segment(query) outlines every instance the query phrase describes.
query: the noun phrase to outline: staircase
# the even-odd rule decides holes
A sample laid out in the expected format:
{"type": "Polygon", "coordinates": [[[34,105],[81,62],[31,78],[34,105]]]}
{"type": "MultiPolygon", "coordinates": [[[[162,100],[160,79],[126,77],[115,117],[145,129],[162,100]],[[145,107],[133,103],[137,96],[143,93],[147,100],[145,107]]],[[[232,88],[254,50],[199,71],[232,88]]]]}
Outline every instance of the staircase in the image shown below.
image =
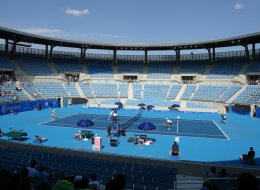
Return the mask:
{"type": "Polygon", "coordinates": [[[178,102],[181,98],[185,90],[187,85],[185,84],[183,84],[175,99],[176,100],[178,100],[178,102]]]}
{"type": "Polygon", "coordinates": [[[133,85],[134,84],[130,83],[128,85],[128,99],[133,99],[133,85]]]}
{"type": "Polygon", "coordinates": [[[229,103],[233,102],[235,98],[236,98],[246,89],[247,85],[243,85],[241,89],[230,98],[227,102],[229,103]]]}
{"type": "Polygon", "coordinates": [[[16,86],[20,86],[22,90],[22,91],[29,99],[29,100],[33,101],[34,99],[32,95],[28,92],[21,86],[19,81],[17,81],[16,84],[16,86]]]}
{"type": "Polygon", "coordinates": [[[86,97],[79,84],[79,82],[75,82],[77,83],[74,83],[78,93],[79,94],[81,98],[86,98],[86,97]]]}
{"type": "Polygon", "coordinates": [[[200,190],[202,186],[203,182],[203,178],[199,177],[186,176],[178,175],[176,177],[176,190],[200,190]]]}
{"type": "Polygon", "coordinates": [[[58,73],[55,67],[53,62],[46,61],[47,66],[48,65],[55,76],[59,74],[58,73]]]}
{"type": "Polygon", "coordinates": [[[191,100],[194,95],[198,89],[200,87],[197,85],[195,90],[192,94],[189,100],[191,100]]]}
{"type": "Polygon", "coordinates": [[[15,66],[15,74],[17,78],[27,75],[27,73],[23,70],[21,66],[16,59],[10,59],[11,61],[15,66]]]}

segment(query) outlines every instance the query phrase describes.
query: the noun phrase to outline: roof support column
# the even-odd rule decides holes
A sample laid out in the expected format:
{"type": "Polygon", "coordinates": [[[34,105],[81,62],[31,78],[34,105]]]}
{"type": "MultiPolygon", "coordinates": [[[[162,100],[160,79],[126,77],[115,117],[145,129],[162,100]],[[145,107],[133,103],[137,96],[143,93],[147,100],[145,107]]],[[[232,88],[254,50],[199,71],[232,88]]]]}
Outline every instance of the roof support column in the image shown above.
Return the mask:
{"type": "Polygon", "coordinates": [[[81,48],[80,59],[82,59],[80,60],[84,62],[86,57],[86,53],[87,47],[83,45],[81,48]]]}
{"type": "Polygon", "coordinates": [[[49,52],[49,48],[47,43],[45,46],[45,59],[48,59],[49,52]]]}
{"type": "Polygon", "coordinates": [[[246,44],[242,46],[246,47],[245,48],[245,57],[248,64],[250,61],[249,53],[248,44],[246,44]]]}
{"type": "Polygon", "coordinates": [[[176,54],[176,63],[179,64],[180,64],[180,49],[177,49],[175,50],[176,54]]]}
{"type": "Polygon", "coordinates": [[[144,60],[145,64],[148,64],[148,52],[149,51],[145,50],[145,62],[144,60]]]}
{"type": "Polygon", "coordinates": [[[53,48],[54,50],[55,45],[51,45],[50,47],[49,60],[53,59],[52,58],[53,52],[53,48]]]}
{"type": "Polygon", "coordinates": [[[211,50],[210,48],[207,48],[209,60],[210,63],[213,63],[212,59],[211,50]]]}
{"type": "Polygon", "coordinates": [[[117,63],[117,50],[115,48],[113,51],[113,58],[112,63],[115,64],[117,63]]]}
{"type": "Polygon", "coordinates": [[[255,47],[255,43],[253,43],[252,46],[252,61],[255,62],[256,60],[255,47]]]}
{"type": "Polygon", "coordinates": [[[13,41],[13,47],[12,45],[11,55],[13,56],[14,55],[16,51],[16,47],[17,41],[13,41]]]}
{"type": "Polygon", "coordinates": [[[9,43],[8,39],[5,39],[5,53],[7,56],[9,51],[8,48],[8,43],[9,43]]]}
{"type": "Polygon", "coordinates": [[[212,61],[214,64],[216,60],[215,57],[215,47],[213,47],[212,50],[213,50],[212,55],[212,61]]]}

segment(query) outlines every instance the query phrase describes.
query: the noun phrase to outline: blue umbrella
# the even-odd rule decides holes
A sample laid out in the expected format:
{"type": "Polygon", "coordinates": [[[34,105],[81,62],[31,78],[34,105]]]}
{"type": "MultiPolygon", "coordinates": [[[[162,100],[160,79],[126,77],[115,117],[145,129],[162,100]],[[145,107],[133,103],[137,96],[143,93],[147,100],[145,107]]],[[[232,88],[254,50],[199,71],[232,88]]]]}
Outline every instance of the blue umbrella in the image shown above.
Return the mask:
{"type": "Polygon", "coordinates": [[[151,108],[156,108],[152,105],[148,105],[147,108],[149,110],[153,109],[151,108]]]}
{"type": "Polygon", "coordinates": [[[123,105],[123,103],[121,102],[115,102],[115,105],[123,105]]]}
{"type": "Polygon", "coordinates": [[[83,127],[87,127],[92,126],[94,125],[93,121],[86,119],[82,119],[84,120],[80,120],[77,124],[77,126],[83,127]]]}
{"type": "Polygon", "coordinates": [[[178,104],[174,104],[170,107],[180,107],[180,105],[178,104]]]}
{"type": "Polygon", "coordinates": [[[139,103],[141,104],[138,104],[138,106],[147,106],[143,103],[139,103]]]}
{"type": "Polygon", "coordinates": [[[138,126],[138,129],[143,130],[155,130],[156,128],[153,124],[148,122],[145,122],[141,124],[138,126]]]}

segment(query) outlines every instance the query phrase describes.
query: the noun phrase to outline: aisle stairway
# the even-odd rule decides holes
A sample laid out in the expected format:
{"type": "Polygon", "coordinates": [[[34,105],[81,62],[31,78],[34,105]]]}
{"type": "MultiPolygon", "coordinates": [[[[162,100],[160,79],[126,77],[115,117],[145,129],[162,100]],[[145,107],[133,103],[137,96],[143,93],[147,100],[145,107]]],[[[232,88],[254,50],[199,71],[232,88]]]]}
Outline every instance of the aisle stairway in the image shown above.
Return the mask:
{"type": "Polygon", "coordinates": [[[133,99],[133,85],[134,84],[130,83],[128,85],[128,99],[133,99]]]}

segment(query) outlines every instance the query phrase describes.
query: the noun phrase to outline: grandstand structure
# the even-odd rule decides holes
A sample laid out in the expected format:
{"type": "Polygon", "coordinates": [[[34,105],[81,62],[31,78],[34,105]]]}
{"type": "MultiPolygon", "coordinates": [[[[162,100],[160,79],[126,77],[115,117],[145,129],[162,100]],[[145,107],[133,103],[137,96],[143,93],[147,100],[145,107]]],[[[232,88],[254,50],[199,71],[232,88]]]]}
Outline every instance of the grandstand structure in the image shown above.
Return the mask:
{"type": "MultiPolygon", "coordinates": [[[[175,102],[181,105],[180,110],[226,112],[227,105],[236,104],[250,106],[252,115],[255,107],[259,105],[259,68],[260,62],[259,51],[256,46],[260,41],[260,33],[256,33],[247,35],[211,41],[175,44],[108,44],[81,42],[56,39],[35,35],[0,27],[0,37],[5,43],[1,45],[0,66],[1,71],[12,73],[21,85],[22,89],[18,95],[19,102],[37,99],[45,99],[61,97],[70,99],[77,98],[87,99],[90,106],[111,106],[114,99],[120,100],[126,107],[134,108],[141,102],[148,104],[153,104],[159,109],[166,109],[175,102]],[[231,47],[234,46],[243,46],[246,50],[216,53],[216,48],[231,47]],[[180,54],[183,50],[207,49],[208,53],[200,54],[180,54]],[[148,51],[172,50],[173,55],[148,55],[148,51]],[[112,50],[113,54],[95,54],[87,53],[88,49],[112,50]],[[55,51],[59,46],[77,48],[79,53],[55,51]],[[120,55],[117,51],[132,51],[143,51],[145,55],[120,55]],[[29,47],[24,47],[24,43],[42,45],[44,49],[37,49],[29,47]]],[[[9,102],[13,100],[11,96],[1,97],[1,102],[9,102]]],[[[1,86],[2,91],[10,92],[14,88],[1,86]]]]}
{"type": "MultiPolygon", "coordinates": [[[[6,81],[0,85],[0,104],[28,101],[52,99],[69,99],[72,103],[77,101],[88,102],[88,106],[95,107],[114,107],[115,102],[119,101],[123,103],[126,108],[138,108],[139,103],[154,105],[157,110],[167,110],[170,105],[180,104],[179,110],[188,111],[211,112],[218,112],[225,113],[230,111],[229,106],[248,111],[252,117],[260,106],[260,49],[255,48],[260,42],[260,32],[246,35],[217,40],[199,42],[172,44],[135,44],[82,42],[52,38],[30,34],[6,28],[0,26],[0,40],[4,42],[0,46],[0,75],[10,75],[17,80],[10,82],[6,81]],[[228,52],[216,52],[217,48],[243,46],[244,50],[228,52]],[[118,51],[142,51],[145,55],[131,55],[119,54],[118,51]],[[149,55],[150,51],[172,51],[172,55],[149,55]],[[111,54],[88,53],[88,49],[103,50],[111,50],[111,54]],[[181,52],[204,49],[208,53],[192,54],[181,54],[181,52]],[[59,51],[59,47],[75,48],[78,52],[67,52],[59,51]],[[42,49],[37,49],[30,45],[42,46],[42,49]]],[[[119,158],[113,163],[120,168],[122,163],[119,158]]],[[[94,156],[93,163],[100,164],[98,157],[94,156]]],[[[22,150],[20,154],[28,157],[27,152],[22,150]]],[[[106,162],[106,157],[102,156],[101,162],[106,162]]],[[[157,166],[166,166],[167,164],[158,163],[157,166]]],[[[124,167],[131,167],[134,171],[134,166],[124,165],[124,167]]],[[[115,170],[108,167],[109,171],[115,170]]]]}

